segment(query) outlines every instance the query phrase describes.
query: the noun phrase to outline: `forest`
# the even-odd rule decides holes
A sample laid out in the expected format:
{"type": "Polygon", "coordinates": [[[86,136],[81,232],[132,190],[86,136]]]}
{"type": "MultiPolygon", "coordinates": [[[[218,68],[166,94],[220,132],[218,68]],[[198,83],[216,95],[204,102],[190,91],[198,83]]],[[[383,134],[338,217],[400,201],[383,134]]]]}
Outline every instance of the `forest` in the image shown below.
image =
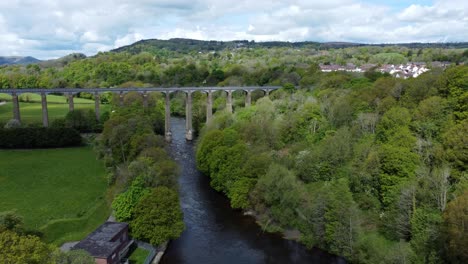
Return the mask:
{"type": "Polygon", "coordinates": [[[259,99],[254,107],[236,109],[235,114],[220,113],[203,129],[197,152],[198,169],[211,176],[211,186],[229,197],[232,207],[252,211],[264,229],[274,232],[299,230],[301,235],[297,239],[309,246],[319,247],[344,257],[354,263],[466,263],[468,240],[466,225],[468,218],[468,180],[467,176],[468,152],[468,66],[456,66],[443,71],[432,71],[414,79],[402,80],[386,77],[372,79],[341,73],[321,74],[314,89],[297,89],[289,85],[265,98],[259,99]]]}

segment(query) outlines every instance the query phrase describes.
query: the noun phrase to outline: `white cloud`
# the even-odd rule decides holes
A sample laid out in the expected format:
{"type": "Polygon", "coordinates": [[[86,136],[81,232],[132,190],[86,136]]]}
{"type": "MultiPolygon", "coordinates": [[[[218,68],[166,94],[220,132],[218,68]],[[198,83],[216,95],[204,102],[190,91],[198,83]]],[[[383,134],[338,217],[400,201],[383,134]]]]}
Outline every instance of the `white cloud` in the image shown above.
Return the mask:
{"type": "Polygon", "coordinates": [[[80,42],[84,43],[91,42],[107,42],[111,39],[110,38],[104,35],[100,34],[97,31],[91,30],[83,33],[80,39],[80,42]]]}
{"type": "Polygon", "coordinates": [[[259,41],[274,40],[300,41],[304,40],[319,41],[349,41],[371,43],[407,42],[468,41],[468,1],[460,0],[443,1],[438,0],[430,4],[421,5],[421,1],[409,2],[405,8],[394,6],[395,1],[382,2],[361,0],[255,0],[131,0],[69,0],[65,1],[55,0],[10,0],[0,2],[0,55],[11,55],[16,54],[36,56],[42,58],[62,56],[72,52],[83,52],[88,55],[132,43],[141,39],[152,38],[164,39],[178,37],[212,40],[246,39],[259,41]]]}
{"type": "Polygon", "coordinates": [[[120,38],[117,38],[114,43],[114,48],[115,48],[131,44],[135,42],[143,39],[145,37],[141,34],[137,33],[130,33],[132,34],[128,34],[120,38]]]}

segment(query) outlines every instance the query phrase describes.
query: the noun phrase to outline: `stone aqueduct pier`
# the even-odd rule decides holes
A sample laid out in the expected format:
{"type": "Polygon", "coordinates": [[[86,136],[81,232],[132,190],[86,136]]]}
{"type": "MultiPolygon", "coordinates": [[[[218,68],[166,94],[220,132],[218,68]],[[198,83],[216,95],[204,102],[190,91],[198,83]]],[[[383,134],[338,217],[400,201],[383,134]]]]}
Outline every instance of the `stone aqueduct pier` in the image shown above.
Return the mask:
{"type": "Polygon", "coordinates": [[[20,111],[18,96],[23,93],[35,93],[41,95],[42,109],[42,116],[43,124],[46,128],[49,124],[47,103],[47,99],[46,95],[52,93],[62,93],[68,95],[69,111],[74,111],[74,106],[73,95],[82,92],[93,93],[95,98],[95,107],[96,119],[99,120],[100,116],[99,105],[100,107],[100,94],[106,92],[119,93],[120,103],[121,107],[123,103],[124,94],[130,92],[137,92],[141,94],[143,98],[143,106],[148,108],[148,93],[153,92],[159,92],[165,94],[165,137],[167,141],[171,141],[170,112],[170,94],[176,92],[184,92],[186,95],[186,140],[193,140],[192,115],[192,94],[195,92],[207,93],[206,114],[206,121],[209,122],[212,117],[212,105],[213,107],[212,93],[218,91],[223,91],[227,94],[226,110],[232,113],[233,109],[232,94],[235,91],[242,91],[246,94],[245,101],[245,106],[251,106],[251,95],[253,91],[260,90],[264,92],[267,97],[271,91],[281,88],[278,86],[266,86],[256,87],[253,86],[247,87],[179,87],[157,88],[67,88],[45,89],[1,89],[0,92],[12,95],[13,111],[13,118],[21,122],[20,111]]]}

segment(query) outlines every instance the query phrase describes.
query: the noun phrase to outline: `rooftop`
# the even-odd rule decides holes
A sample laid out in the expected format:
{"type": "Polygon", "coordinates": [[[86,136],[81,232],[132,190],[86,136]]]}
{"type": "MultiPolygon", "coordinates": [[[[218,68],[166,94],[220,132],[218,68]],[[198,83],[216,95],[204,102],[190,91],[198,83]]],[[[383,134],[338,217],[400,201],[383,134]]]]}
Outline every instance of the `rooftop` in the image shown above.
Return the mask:
{"type": "Polygon", "coordinates": [[[115,239],[117,234],[128,226],[128,223],[110,222],[106,222],[103,224],[72,248],[75,249],[81,249],[85,250],[90,253],[94,257],[101,257],[106,258],[112,254],[119,246],[122,243],[115,239]]]}

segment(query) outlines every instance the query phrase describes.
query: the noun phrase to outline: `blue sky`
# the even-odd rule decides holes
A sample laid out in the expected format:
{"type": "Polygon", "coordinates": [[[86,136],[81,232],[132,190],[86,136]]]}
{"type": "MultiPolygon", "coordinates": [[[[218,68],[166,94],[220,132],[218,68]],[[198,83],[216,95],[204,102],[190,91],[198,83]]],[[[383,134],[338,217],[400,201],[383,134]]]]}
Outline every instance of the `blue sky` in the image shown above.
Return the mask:
{"type": "Polygon", "coordinates": [[[288,41],[348,41],[368,43],[427,42],[451,42],[468,41],[468,1],[464,0],[394,0],[390,1],[364,0],[234,0],[92,0],[10,0],[0,2],[0,56],[32,56],[42,59],[57,58],[73,52],[78,52],[93,55],[100,51],[105,51],[143,39],[155,38],[166,39],[178,37],[208,40],[224,40],[243,39],[259,41],[279,40],[288,41]]]}

